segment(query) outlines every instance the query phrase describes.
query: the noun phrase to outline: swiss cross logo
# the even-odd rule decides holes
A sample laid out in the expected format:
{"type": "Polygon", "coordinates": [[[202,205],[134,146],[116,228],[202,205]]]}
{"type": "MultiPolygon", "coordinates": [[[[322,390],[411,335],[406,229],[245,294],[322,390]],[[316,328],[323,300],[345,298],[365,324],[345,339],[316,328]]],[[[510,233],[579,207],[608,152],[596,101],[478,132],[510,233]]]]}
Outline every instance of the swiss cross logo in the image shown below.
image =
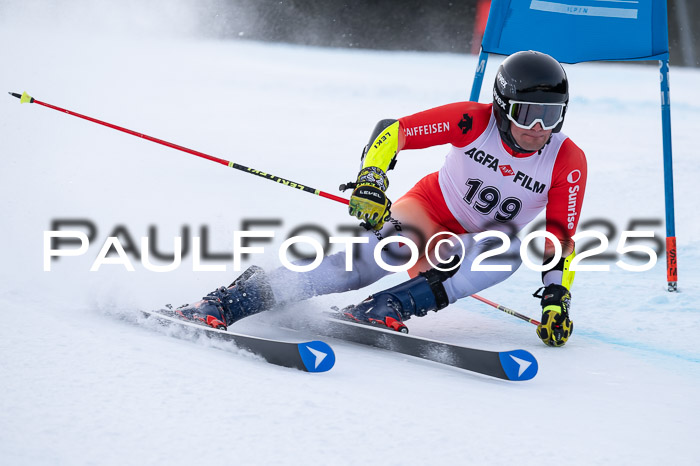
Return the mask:
{"type": "Polygon", "coordinates": [[[500,165],[499,168],[503,175],[504,176],[514,176],[515,174],[511,166],[509,165],[500,165]]]}

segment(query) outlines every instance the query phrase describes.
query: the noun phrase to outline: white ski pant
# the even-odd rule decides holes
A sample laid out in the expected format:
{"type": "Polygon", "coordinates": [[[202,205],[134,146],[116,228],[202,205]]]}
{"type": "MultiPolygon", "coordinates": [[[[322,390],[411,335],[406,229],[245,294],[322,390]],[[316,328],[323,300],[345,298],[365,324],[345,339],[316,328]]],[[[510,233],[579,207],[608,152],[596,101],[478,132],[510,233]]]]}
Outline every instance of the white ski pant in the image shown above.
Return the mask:
{"type": "MultiPolygon", "coordinates": [[[[269,273],[270,283],[278,303],[294,302],[316,296],[359,289],[367,286],[391,273],[380,266],[374,257],[375,248],[380,240],[374,232],[364,233],[369,240],[367,244],[354,244],[352,271],[346,271],[346,252],[341,252],[326,256],[318,267],[309,272],[297,272],[281,267],[269,273]]],[[[520,241],[516,236],[511,237],[507,250],[499,255],[480,261],[481,266],[500,266],[505,270],[474,270],[473,264],[475,259],[485,252],[495,250],[503,245],[503,241],[496,237],[486,237],[476,241],[473,234],[458,235],[464,245],[464,251],[453,237],[454,247],[443,244],[440,256],[446,259],[454,255],[465,258],[456,273],[444,282],[450,303],[490,287],[503,281],[515,272],[521,263],[520,254],[520,241]]],[[[407,246],[394,242],[384,247],[381,255],[387,265],[398,266],[408,263],[410,250],[407,246]]],[[[392,223],[387,222],[380,232],[379,237],[385,238],[396,233],[396,222],[392,223]]]]}

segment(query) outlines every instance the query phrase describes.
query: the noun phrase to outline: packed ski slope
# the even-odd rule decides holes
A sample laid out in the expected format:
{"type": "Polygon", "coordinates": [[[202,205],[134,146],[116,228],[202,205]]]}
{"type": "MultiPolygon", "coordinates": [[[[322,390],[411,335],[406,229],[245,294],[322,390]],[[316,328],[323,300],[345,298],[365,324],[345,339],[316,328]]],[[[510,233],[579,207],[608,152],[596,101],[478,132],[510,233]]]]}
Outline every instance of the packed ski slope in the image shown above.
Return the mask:
{"type": "MultiPolygon", "coordinates": [[[[3,223],[0,245],[0,455],[3,464],[540,464],[699,464],[700,364],[700,221],[697,216],[697,133],[700,126],[700,71],[671,69],[680,293],[666,293],[664,254],[652,270],[639,273],[622,271],[613,261],[589,260],[610,265],[610,272],[579,272],[572,292],[575,333],[564,349],[547,348],[536,338],[533,326],[470,299],[408,324],[414,334],[484,349],[525,349],[537,356],[541,371],[531,382],[503,382],[385,352],[332,341],[338,361],[329,373],[313,374],[273,366],[226,345],[176,339],[133,322],[134,311],[191,301],[236,277],[230,258],[204,262],[226,271],[194,271],[191,250],[176,270],[162,274],[144,269],[137,256],[128,255],[136,271],[111,263],[89,272],[108,235],[134,239],[129,250],[140,251],[140,238],[147,235],[160,252],[173,252],[173,237],[208,237],[208,253],[231,253],[233,233],[251,220],[278,220],[278,225],[249,227],[275,230],[275,241],[243,265],[278,266],[277,247],[297,226],[314,223],[334,235],[352,222],[341,205],[35,105],[0,96],[0,217],[3,223]],[[96,230],[86,255],[52,260],[51,271],[44,271],[44,232],[69,219],[92,223],[96,230]]],[[[360,151],[376,121],[467,98],[475,66],[475,57],[444,54],[377,52],[207,40],[188,36],[65,27],[50,29],[46,16],[39,23],[5,17],[0,28],[0,87],[101,119],[330,192],[356,175],[360,151]]],[[[632,220],[664,220],[658,70],[649,65],[589,64],[568,66],[572,97],[564,131],[588,153],[589,179],[582,222],[603,218],[615,226],[610,253],[632,220]]],[[[530,294],[539,286],[539,274],[524,267],[505,283],[482,295],[538,319],[538,303],[530,294]]],[[[402,153],[388,192],[395,198],[442,162],[445,147],[402,153]]],[[[405,279],[394,275],[365,290],[295,304],[282,312],[317,311],[358,301],[371,292],[405,279]]],[[[314,336],[276,328],[274,313],[236,323],[236,329],[258,335],[299,341],[314,336]]],[[[498,58],[488,65],[481,101],[487,101],[498,58]]],[[[651,227],[663,241],[662,223],[651,227]]]]}

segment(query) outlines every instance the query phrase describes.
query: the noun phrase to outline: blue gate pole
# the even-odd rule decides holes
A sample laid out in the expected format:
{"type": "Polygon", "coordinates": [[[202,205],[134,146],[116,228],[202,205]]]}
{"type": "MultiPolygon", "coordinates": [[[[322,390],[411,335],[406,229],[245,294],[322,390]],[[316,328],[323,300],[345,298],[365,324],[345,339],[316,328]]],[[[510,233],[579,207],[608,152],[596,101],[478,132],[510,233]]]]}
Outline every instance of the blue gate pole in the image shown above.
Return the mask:
{"type": "Polygon", "coordinates": [[[668,291],[677,291],[677,260],[675,226],[672,158],[671,131],[670,98],[669,73],[669,60],[660,60],[660,76],[662,121],[663,139],[663,155],[666,225],[666,251],[668,291]]]}
{"type": "Polygon", "coordinates": [[[485,53],[481,47],[480,52],[478,57],[478,61],[477,68],[475,74],[471,91],[470,99],[469,100],[474,102],[478,102],[479,97],[485,71],[486,66],[488,59],[488,53],[485,53]]]}

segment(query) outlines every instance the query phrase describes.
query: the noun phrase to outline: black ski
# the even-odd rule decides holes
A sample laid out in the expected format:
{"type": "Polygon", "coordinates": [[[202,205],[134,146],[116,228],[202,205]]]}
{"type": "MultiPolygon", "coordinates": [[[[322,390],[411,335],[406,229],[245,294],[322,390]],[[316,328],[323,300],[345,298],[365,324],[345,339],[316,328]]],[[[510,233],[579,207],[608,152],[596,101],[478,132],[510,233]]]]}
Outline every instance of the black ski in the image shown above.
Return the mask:
{"type": "Polygon", "coordinates": [[[321,341],[308,341],[300,343],[296,343],[264,338],[216,329],[210,327],[192,323],[173,317],[169,316],[157,311],[140,311],[147,321],[156,321],[159,325],[184,331],[183,338],[189,338],[193,335],[203,335],[209,338],[233,343],[237,347],[248,351],[261,357],[268,362],[273,364],[309,372],[324,372],[330,370],[335,362],[335,354],[329,345],[321,341]]]}
{"type": "Polygon", "coordinates": [[[359,344],[383,349],[427,360],[506,380],[519,381],[530,380],[537,374],[538,364],[534,356],[526,350],[496,351],[480,350],[405,334],[367,324],[356,323],[332,316],[320,319],[291,322],[285,324],[299,330],[309,330],[319,335],[359,344]]]}

